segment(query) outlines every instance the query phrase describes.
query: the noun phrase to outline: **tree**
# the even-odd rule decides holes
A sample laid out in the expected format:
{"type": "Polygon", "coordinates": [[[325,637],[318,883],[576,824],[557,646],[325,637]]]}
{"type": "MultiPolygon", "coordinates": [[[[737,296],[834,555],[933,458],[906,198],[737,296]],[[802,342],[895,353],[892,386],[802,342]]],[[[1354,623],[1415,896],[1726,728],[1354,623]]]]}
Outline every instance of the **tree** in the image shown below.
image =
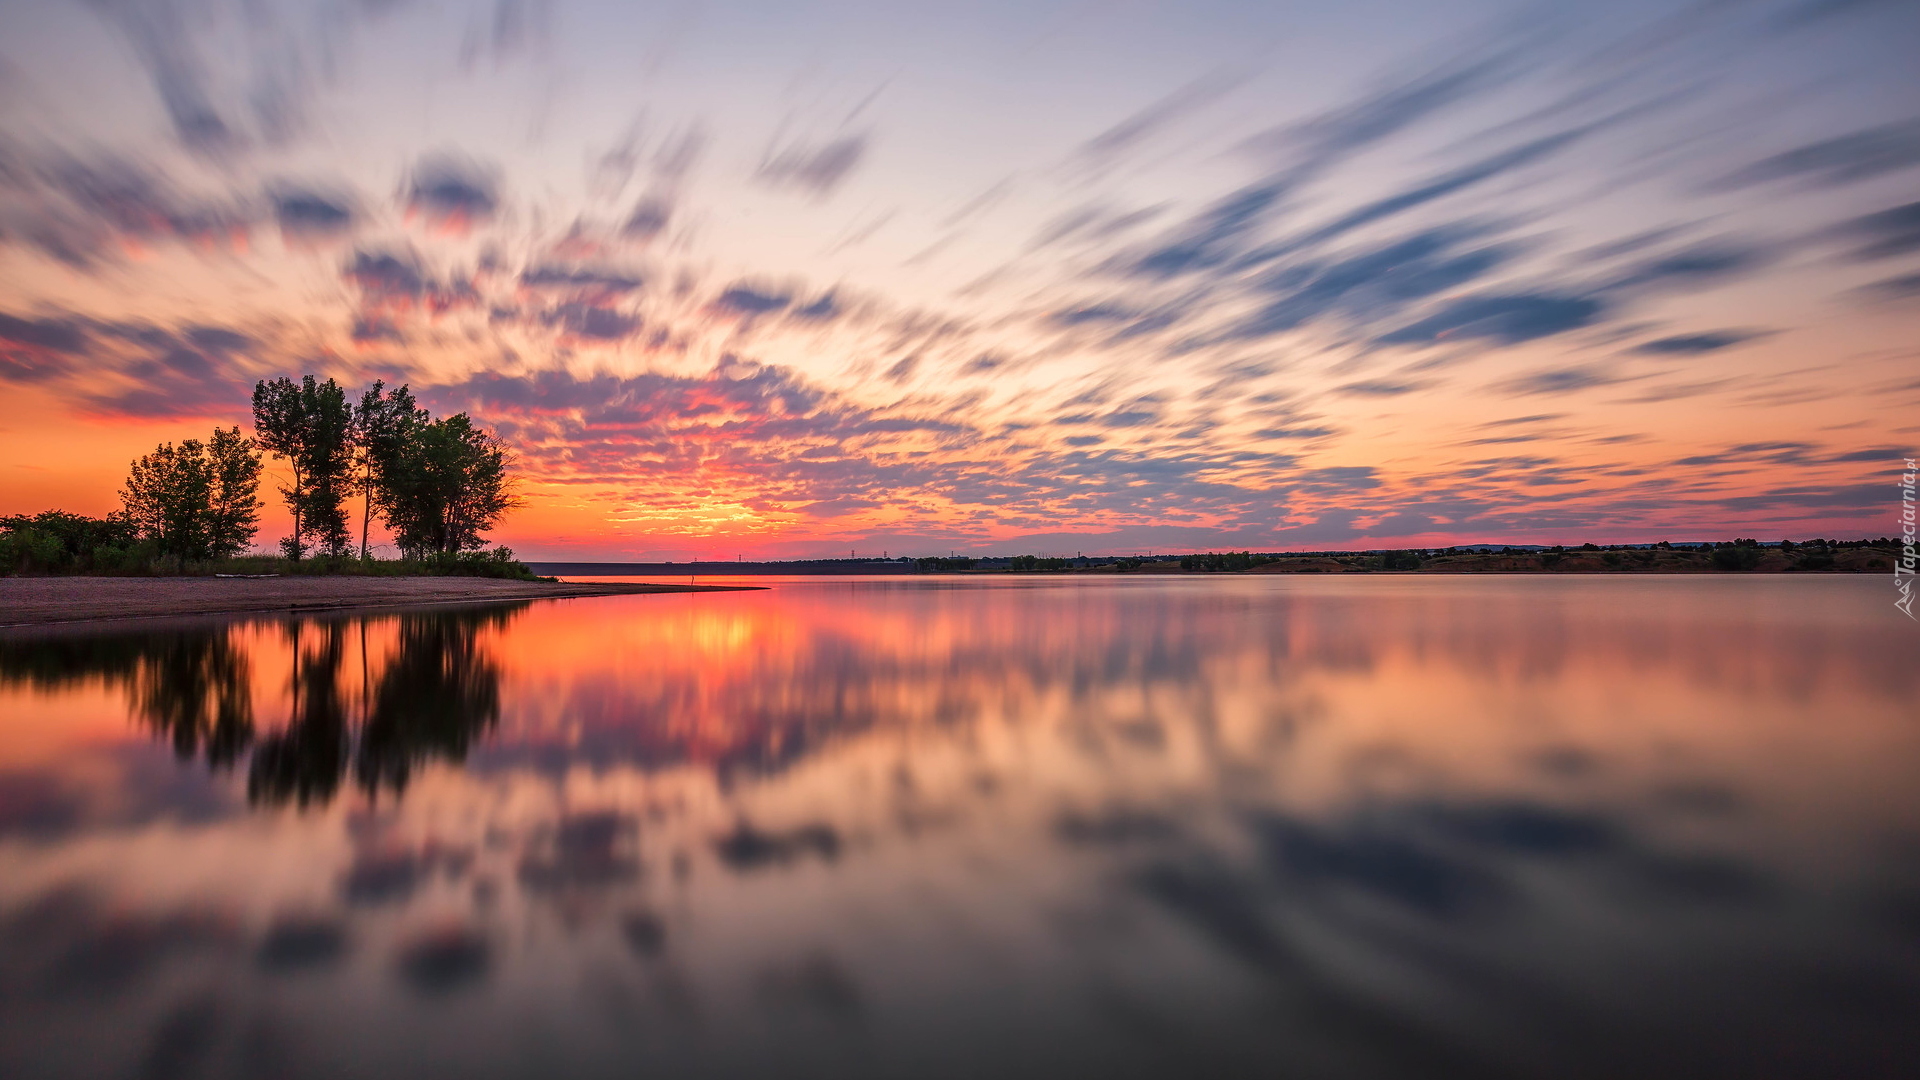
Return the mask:
{"type": "Polygon", "coordinates": [[[383,381],[376,381],[371,389],[365,391],[353,414],[352,439],[357,465],[355,483],[363,497],[361,559],[369,558],[368,532],[379,475],[383,475],[427,419],[426,411],[417,407],[405,385],[385,393],[383,381]]]}
{"type": "Polygon", "coordinates": [[[177,445],[167,443],[133,462],[121,497],[124,516],[144,539],[156,541],[163,554],[183,561],[231,556],[244,549],[257,531],[258,502],[257,493],[261,463],[253,442],[235,429],[216,429],[208,444],[191,438],[177,445]]]}
{"type": "Polygon", "coordinates": [[[484,547],[484,535],[508,509],[518,505],[507,470],[511,460],[504,444],[490,433],[477,427],[465,413],[435,421],[410,420],[391,457],[376,471],[376,502],[401,551],[413,558],[428,554],[449,554],[484,547]]]}
{"type": "Polygon", "coordinates": [[[258,497],[262,461],[255,441],[243,435],[237,425],[228,429],[215,429],[209,442],[208,453],[212,476],[208,510],[208,557],[228,557],[246,550],[259,529],[258,516],[263,504],[258,497]]]}
{"type": "Polygon", "coordinates": [[[309,538],[329,555],[345,555],[351,551],[343,501],[352,484],[353,416],[344,391],[330,378],[322,385],[309,375],[298,384],[285,377],[256,384],[253,402],[258,445],[289,461],[293,483],[280,489],[294,518],[294,532],[281,544],[289,558],[302,558],[309,538]]]}

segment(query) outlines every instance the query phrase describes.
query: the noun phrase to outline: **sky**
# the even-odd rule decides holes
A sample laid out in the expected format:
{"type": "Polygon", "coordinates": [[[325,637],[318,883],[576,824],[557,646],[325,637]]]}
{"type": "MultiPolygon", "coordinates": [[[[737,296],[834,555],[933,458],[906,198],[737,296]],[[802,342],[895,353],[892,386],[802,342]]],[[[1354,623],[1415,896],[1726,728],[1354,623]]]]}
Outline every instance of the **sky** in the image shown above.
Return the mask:
{"type": "MultiPolygon", "coordinates": [[[[157,445],[247,421],[253,383],[286,374],[405,385],[436,414],[466,411],[513,446],[524,504],[493,535],[527,559],[634,559],[1298,549],[1896,535],[1903,462],[1920,443],[1920,4],[1886,0],[1569,3],[617,3],[588,0],[0,0],[0,513],[111,511],[129,461],[157,445]]],[[[264,517],[263,549],[287,529],[277,506],[264,517]]]]}

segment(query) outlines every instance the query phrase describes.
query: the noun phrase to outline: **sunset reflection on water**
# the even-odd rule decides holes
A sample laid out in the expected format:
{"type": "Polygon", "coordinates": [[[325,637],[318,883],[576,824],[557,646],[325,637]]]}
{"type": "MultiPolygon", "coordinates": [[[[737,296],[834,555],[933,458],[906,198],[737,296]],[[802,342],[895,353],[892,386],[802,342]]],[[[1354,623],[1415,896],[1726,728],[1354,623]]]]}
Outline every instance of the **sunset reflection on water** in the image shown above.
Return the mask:
{"type": "Polygon", "coordinates": [[[1035,578],[753,579],[765,592],[617,597],[418,612],[39,633],[0,642],[0,1074],[41,1075],[1147,1075],[1895,1075],[1920,1047],[1904,1028],[1920,1001],[1920,697],[1912,634],[1877,579],[1035,578]]]}

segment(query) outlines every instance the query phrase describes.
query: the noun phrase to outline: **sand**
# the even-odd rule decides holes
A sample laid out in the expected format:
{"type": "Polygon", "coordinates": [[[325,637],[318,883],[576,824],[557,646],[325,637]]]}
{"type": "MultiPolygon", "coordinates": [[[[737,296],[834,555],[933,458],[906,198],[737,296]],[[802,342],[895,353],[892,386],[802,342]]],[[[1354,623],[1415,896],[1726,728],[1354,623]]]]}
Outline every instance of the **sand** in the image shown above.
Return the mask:
{"type": "Polygon", "coordinates": [[[545,583],[457,577],[286,577],[255,579],[204,578],[18,577],[0,579],[0,627],[213,614],[305,612],[334,609],[679,592],[735,591],[752,587],[633,583],[545,583]]]}

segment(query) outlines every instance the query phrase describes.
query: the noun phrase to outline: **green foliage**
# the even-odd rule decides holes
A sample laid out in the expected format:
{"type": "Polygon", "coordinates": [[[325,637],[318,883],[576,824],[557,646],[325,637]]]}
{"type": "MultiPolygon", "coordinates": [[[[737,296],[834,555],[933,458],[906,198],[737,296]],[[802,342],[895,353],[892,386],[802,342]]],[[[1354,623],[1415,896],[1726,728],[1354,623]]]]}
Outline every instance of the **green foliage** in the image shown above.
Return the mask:
{"type": "Polygon", "coordinates": [[[1419,555],[1412,551],[1390,551],[1383,554],[1383,569],[1390,570],[1419,570],[1423,564],[1419,555]]]}
{"type": "Polygon", "coordinates": [[[1736,541],[1733,545],[1720,545],[1713,551],[1711,559],[1715,569],[1726,571],[1745,571],[1754,569],[1760,561],[1761,553],[1756,544],[1749,542],[1736,541]]]}
{"type": "Polygon", "coordinates": [[[177,445],[166,443],[133,462],[122,495],[122,519],[131,524],[141,539],[155,542],[161,555],[183,562],[231,556],[245,549],[258,529],[260,459],[253,442],[235,429],[216,429],[207,444],[190,438],[177,445]]]}
{"type": "Polygon", "coordinates": [[[117,515],[99,520],[52,509],[39,514],[0,517],[0,575],[88,572],[97,569],[115,569],[138,544],[133,526],[117,515]]]}
{"type": "Polygon", "coordinates": [[[529,581],[551,581],[555,579],[535,575],[509,548],[499,547],[491,550],[429,555],[419,559],[368,559],[322,556],[294,560],[276,556],[249,556],[193,565],[190,569],[201,573],[322,577],[331,576],[366,577],[444,576],[477,577],[529,581]]]}
{"type": "Polygon", "coordinates": [[[289,461],[292,483],[279,489],[294,517],[294,533],[282,542],[282,550],[295,561],[306,555],[309,539],[326,555],[346,555],[351,551],[343,501],[352,485],[354,417],[343,390],[331,379],[319,384],[310,374],[297,384],[284,377],[255,385],[253,407],[259,446],[289,461]]]}
{"type": "Polygon", "coordinates": [[[485,546],[484,532],[492,528],[506,511],[517,504],[508,473],[509,457],[505,444],[461,414],[435,421],[420,421],[417,414],[401,428],[405,437],[398,439],[375,473],[374,500],[401,551],[409,558],[456,554],[485,546]]]}
{"type": "Polygon", "coordinates": [[[384,476],[400,457],[408,442],[428,421],[427,412],[416,405],[407,387],[403,385],[387,393],[383,381],[377,381],[363,395],[353,412],[352,443],[358,466],[355,484],[363,498],[361,558],[369,557],[368,533],[379,476],[384,476]]]}

